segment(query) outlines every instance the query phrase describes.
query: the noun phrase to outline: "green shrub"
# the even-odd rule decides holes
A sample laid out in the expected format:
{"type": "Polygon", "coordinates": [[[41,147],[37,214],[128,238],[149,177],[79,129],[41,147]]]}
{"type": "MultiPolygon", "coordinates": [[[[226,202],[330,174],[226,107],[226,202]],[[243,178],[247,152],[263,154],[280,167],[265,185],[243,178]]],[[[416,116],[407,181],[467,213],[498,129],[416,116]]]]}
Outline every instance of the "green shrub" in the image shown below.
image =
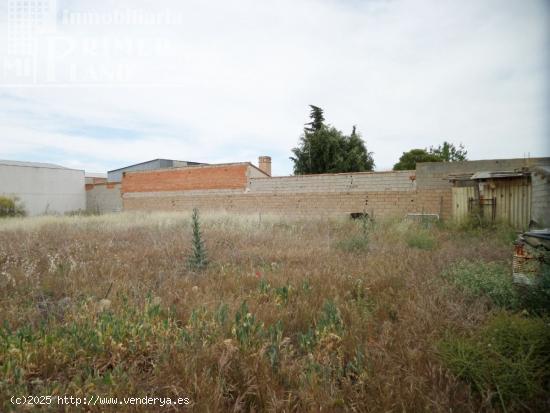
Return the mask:
{"type": "Polygon", "coordinates": [[[486,263],[478,261],[471,262],[467,261],[460,261],[451,266],[442,276],[452,282],[468,294],[478,297],[486,295],[492,300],[495,305],[510,309],[514,309],[519,307],[520,302],[518,294],[513,284],[510,268],[501,264],[493,263],[486,263]]]}
{"type": "Polygon", "coordinates": [[[199,271],[206,269],[208,262],[206,251],[200,228],[199,214],[198,209],[194,208],[192,216],[192,229],[193,233],[192,240],[192,252],[187,262],[190,269],[194,270],[199,271]]]}
{"type": "Polygon", "coordinates": [[[424,250],[431,250],[436,247],[437,243],[436,239],[429,233],[429,231],[418,228],[417,230],[412,230],[406,234],[406,241],[409,247],[416,248],[424,250]]]}
{"type": "Polygon", "coordinates": [[[11,198],[0,196],[0,217],[8,217],[25,216],[26,214],[25,210],[23,206],[17,198],[11,198]]]}
{"type": "Polygon", "coordinates": [[[481,395],[501,404],[504,410],[518,406],[524,407],[537,403],[537,398],[548,394],[548,379],[550,379],[550,371],[547,367],[550,360],[550,330],[547,325],[547,320],[536,318],[532,319],[504,313],[493,318],[487,325],[470,337],[449,337],[439,343],[439,352],[445,363],[456,376],[466,381],[481,395]]]}

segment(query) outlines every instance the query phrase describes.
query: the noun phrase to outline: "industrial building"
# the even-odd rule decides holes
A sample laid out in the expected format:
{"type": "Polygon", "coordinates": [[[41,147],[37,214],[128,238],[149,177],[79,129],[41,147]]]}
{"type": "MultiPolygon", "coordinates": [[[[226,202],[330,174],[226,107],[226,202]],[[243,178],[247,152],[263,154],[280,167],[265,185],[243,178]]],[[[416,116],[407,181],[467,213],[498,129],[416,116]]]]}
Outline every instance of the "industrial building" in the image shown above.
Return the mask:
{"type": "Polygon", "coordinates": [[[59,214],[86,209],[85,174],[83,170],[70,169],[58,165],[46,163],[26,162],[0,160],[0,196],[15,197],[19,199],[28,215],[59,214]]]}
{"type": "Polygon", "coordinates": [[[204,165],[203,163],[184,161],[173,160],[167,159],[156,159],[152,160],[108,171],[108,182],[112,183],[117,182],[121,182],[124,172],[130,172],[152,170],[166,169],[182,167],[204,165]]]}

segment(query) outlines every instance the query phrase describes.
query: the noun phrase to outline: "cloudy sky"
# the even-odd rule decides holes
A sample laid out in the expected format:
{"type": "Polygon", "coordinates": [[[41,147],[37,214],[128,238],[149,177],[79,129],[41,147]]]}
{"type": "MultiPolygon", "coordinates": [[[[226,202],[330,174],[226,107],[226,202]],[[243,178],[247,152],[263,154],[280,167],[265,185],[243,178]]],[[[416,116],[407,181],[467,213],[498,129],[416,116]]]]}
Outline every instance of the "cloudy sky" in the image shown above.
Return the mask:
{"type": "Polygon", "coordinates": [[[274,175],[291,174],[290,149],[296,145],[308,115],[308,103],[323,107],[328,122],[348,133],[355,123],[373,154],[378,170],[390,169],[404,150],[438,144],[445,140],[465,144],[471,159],[550,156],[550,2],[545,0],[369,0],[281,0],[264,3],[256,0],[219,1],[215,0],[32,0],[1,0],[0,9],[0,159],[52,162],[93,172],[102,172],[155,157],[208,162],[255,161],[259,155],[272,155],[274,175]]]}

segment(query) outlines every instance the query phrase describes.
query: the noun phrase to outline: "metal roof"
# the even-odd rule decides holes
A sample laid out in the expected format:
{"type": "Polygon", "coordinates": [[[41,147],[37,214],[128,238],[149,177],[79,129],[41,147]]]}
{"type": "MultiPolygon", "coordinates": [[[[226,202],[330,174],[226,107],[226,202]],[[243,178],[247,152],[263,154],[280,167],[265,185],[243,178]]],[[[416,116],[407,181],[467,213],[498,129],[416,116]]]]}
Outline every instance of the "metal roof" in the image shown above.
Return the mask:
{"type": "Polygon", "coordinates": [[[46,163],[32,162],[16,161],[4,160],[0,160],[0,165],[14,166],[21,167],[47,168],[50,169],[70,169],[72,168],[67,168],[56,164],[46,163]]]}
{"type": "Polygon", "coordinates": [[[129,168],[137,166],[142,165],[148,164],[157,161],[161,161],[182,162],[186,162],[189,166],[198,165],[202,165],[202,163],[189,161],[182,161],[169,159],[161,158],[157,158],[151,160],[138,163],[119,168],[112,170],[108,171],[108,173],[120,171],[129,168]]]}
{"type": "Polygon", "coordinates": [[[516,177],[528,176],[530,172],[506,171],[480,171],[473,173],[466,173],[450,174],[447,178],[451,181],[467,181],[471,180],[492,179],[517,178],[516,177]]]}
{"type": "Polygon", "coordinates": [[[472,180],[487,179],[511,178],[520,177],[524,176],[525,174],[524,172],[506,171],[499,171],[495,172],[487,171],[478,172],[474,173],[471,177],[472,180]]]}

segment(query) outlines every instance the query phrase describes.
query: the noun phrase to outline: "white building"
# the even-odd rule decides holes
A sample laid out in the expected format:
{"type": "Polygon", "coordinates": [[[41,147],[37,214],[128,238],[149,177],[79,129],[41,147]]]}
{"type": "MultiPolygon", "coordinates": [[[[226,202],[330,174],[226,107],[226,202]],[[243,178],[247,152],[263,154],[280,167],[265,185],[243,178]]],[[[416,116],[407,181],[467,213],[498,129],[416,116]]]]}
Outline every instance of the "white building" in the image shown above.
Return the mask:
{"type": "Polygon", "coordinates": [[[83,170],[75,170],[52,164],[29,162],[10,161],[0,160],[0,196],[17,197],[23,205],[28,215],[59,214],[86,209],[85,174],[83,170]]]}

